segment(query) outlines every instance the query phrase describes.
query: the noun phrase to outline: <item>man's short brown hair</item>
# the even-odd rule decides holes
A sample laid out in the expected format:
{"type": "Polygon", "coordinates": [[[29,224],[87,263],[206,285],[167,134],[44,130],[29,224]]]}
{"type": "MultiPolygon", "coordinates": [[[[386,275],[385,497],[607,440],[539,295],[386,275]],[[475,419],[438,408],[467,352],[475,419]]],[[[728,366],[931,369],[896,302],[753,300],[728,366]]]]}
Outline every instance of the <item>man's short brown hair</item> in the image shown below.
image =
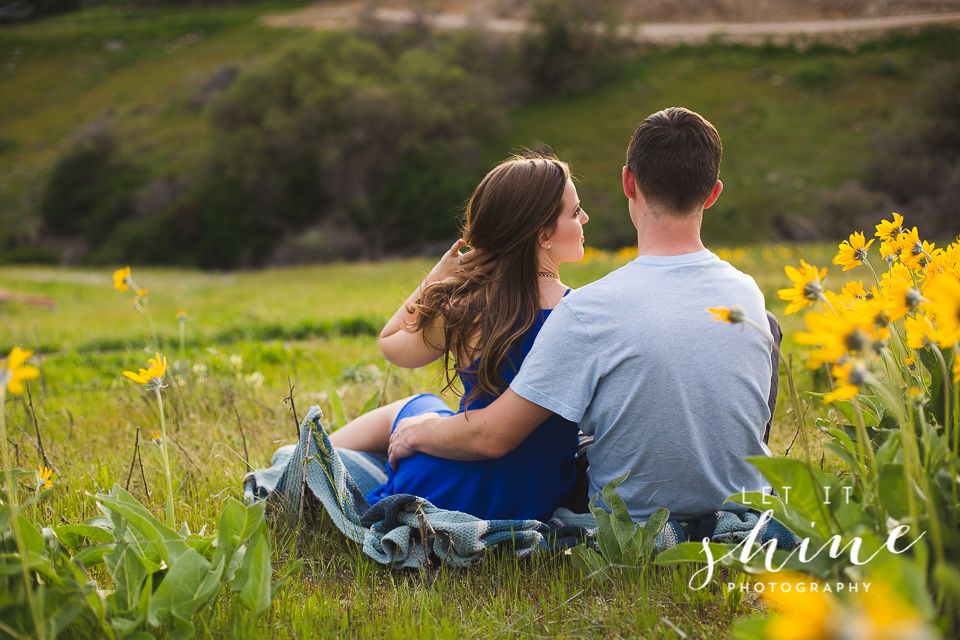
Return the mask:
{"type": "Polygon", "coordinates": [[[700,208],[710,195],[719,176],[722,148],[720,137],[713,125],[700,115],[683,107],[671,107],[650,115],[637,127],[627,151],[627,164],[643,197],[652,204],[662,206],[668,214],[682,216],[700,208]]]}

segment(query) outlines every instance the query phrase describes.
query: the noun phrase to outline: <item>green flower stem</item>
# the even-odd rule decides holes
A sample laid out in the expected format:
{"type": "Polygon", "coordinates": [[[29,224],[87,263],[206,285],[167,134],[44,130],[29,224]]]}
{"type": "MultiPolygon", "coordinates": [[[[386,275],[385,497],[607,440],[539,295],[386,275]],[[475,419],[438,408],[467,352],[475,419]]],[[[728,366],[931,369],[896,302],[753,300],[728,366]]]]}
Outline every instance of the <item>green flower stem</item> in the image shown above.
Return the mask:
{"type": "MultiPolygon", "coordinates": [[[[922,467],[917,477],[917,484],[925,499],[930,529],[935,554],[939,562],[946,562],[943,541],[943,534],[941,530],[941,516],[933,499],[929,482],[929,475],[922,467]]],[[[921,464],[919,458],[919,452],[916,448],[916,441],[915,430],[911,411],[910,429],[917,463],[921,464]]],[[[912,493],[908,484],[908,494],[912,493]]],[[[923,413],[919,410],[918,415],[923,413]]]]}
{"type": "Polygon", "coordinates": [[[878,287],[879,287],[881,281],[876,272],[873,266],[870,261],[865,259],[862,263],[866,265],[869,269],[873,276],[878,287]]]}
{"type": "Polygon", "coordinates": [[[927,476],[920,458],[913,412],[905,409],[902,399],[898,400],[896,390],[874,376],[868,374],[868,383],[880,393],[897,415],[900,426],[900,433],[903,456],[904,477],[907,490],[908,509],[912,524],[919,524],[919,513],[913,488],[915,484],[925,499],[934,551],[938,560],[944,561],[943,536],[940,526],[939,515],[931,494],[927,476]]]}
{"type": "MultiPolygon", "coordinates": [[[[937,344],[931,344],[931,348],[935,353],[940,364],[943,378],[944,396],[944,432],[948,443],[950,442],[951,412],[950,412],[951,378],[943,355],[937,344]]],[[[953,432],[954,440],[956,443],[957,437],[956,429],[954,427],[953,432]]],[[[957,453],[955,446],[955,456],[957,453]]]]}
{"type": "Polygon", "coordinates": [[[172,482],[170,466],[168,454],[168,440],[166,432],[164,411],[161,391],[158,383],[155,389],[158,402],[161,428],[161,453],[164,466],[166,489],[166,513],[167,525],[172,528],[175,528],[172,482]]]}
{"type": "Polygon", "coordinates": [[[20,561],[28,605],[33,620],[36,637],[41,639],[45,637],[45,628],[42,624],[34,597],[26,553],[21,534],[17,504],[17,482],[13,475],[8,446],[5,416],[5,401],[6,397],[5,382],[0,378],[0,446],[8,499],[8,505],[11,512],[11,526],[20,561]]]}
{"type": "Polygon", "coordinates": [[[855,395],[852,400],[857,420],[857,425],[860,454],[860,463],[864,470],[868,473],[875,468],[872,444],[869,438],[859,401],[855,395]]]}
{"type": "Polygon", "coordinates": [[[185,362],[185,321],[179,321],[180,355],[181,362],[185,362]]]}
{"type": "Polygon", "coordinates": [[[161,347],[158,334],[148,305],[145,308],[145,314],[147,317],[150,328],[156,345],[157,351],[160,351],[162,347],[161,347]]]}
{"type": "MultiPolygon", "coordinates": [[[[953,434],[954,438],[953,447],[955,456],[960,456],[960,382],[954,384],[954,399],[953,434]]],[[[960,356],[960,347],[954,347],[954,363],[960,356]]],[[[956,482],[953,487],[956,489],[956,482]]]]}
{"type": "MultiPolygon", "coordinates": [[[[148,296],[141,296],[142,304],[139,305],[143,312],[147,317],[150,328],[153,336],[157,351],[161,350],[158,334],[149,307],[149,301],[148,296]]],[[[128,277],[127,280],[128,285],[136,291],[139,291],[141,288],[133,279],[128,277]]]]}

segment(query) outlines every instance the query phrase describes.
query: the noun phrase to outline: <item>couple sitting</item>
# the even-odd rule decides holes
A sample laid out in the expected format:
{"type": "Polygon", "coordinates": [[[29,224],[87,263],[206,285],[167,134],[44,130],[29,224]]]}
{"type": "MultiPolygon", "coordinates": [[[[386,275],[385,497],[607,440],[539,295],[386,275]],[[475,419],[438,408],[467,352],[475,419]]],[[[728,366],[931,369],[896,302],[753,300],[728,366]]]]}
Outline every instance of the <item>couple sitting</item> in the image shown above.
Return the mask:
{"type": "Polygon", "coordinates": [[[481,181],[467,207],[464,239],[451,248],[386,325],[379,339],[384,356],[399,367],[421,367],[443,357],[448,378],[459,376],[464,396],[455,414],[436,396],[424,393],[371,411],[331,434],[330,441],[340,450],[390,453],[387,481],[367,495],[371,503],[395,494],[417,494],[443,509],[466,512],[483,519],[546,519],[560,505],[585,510],[586,498],[629,471],[618,491],[635,520],[644,520],[659,507],[667,507],[676,520],[692,520],[717,511],[730,494],[762,490],[763,478],[744,458],[770,454],[765,444],[777,388],[770,336],[713,322],[707,307],[740,305],[751,319],[766,326],[764,298],[754,281],[704,248],[699,235],[703,212],[720,196],[721,141],[714,127],[698,114],[678,107],[655,113],[642,122],[630,142],[622,178],[631,219],[638,232],[638,259],[575,292],[559,281],[558,265],[583,258],[583,225],[588,221],[566,164],[553,158],[515,158],[496,167],[481,181]],[[577,447],[593,436],[579,470],[589,480],[578,482],[577,447]],[[463,241],[473,249],[459,253],[463,241]]]}

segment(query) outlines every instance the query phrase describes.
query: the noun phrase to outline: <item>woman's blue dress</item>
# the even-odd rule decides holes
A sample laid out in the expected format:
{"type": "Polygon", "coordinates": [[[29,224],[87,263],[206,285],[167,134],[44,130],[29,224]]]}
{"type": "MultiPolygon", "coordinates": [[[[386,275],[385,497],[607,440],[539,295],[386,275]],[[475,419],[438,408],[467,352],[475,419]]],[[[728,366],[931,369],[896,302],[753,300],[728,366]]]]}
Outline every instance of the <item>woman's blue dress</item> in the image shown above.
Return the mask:
{"type": "MultiPolygon", "coordinates": [[[[410,494],[426,498],[437,507],[465,512],[485,520],[508,519],[546,519],[558,506],[563,506],[576,478],[575,456],[577,451],[579,430],[576,424],[553,413],[512,451],[500,458],[475,461],[455,461],[420,453],[400,461],[398,471],[393,471],[387,464],[388,482],[366,495],[371,504],[391,495],[410,494]]],[[[543,309],[523,340],[518,354],[514,348],[500,373],[509,386],[551,310],[543,309]]],[[[432,394],[422,394],[410,400],[399,413],[397,420],[430,412],[448,415],[454,414],[440,398],[432,394]]],[[[474,365],[460,375],[465,397],[475,384],[477,369],[474,365]]],[[[495,398],[481,396],[470,403],[470,410],[483,408],[492,403],[495,398]]],[[[461,399],[459,412],[463,412],[464,405],[461,399]]]]}

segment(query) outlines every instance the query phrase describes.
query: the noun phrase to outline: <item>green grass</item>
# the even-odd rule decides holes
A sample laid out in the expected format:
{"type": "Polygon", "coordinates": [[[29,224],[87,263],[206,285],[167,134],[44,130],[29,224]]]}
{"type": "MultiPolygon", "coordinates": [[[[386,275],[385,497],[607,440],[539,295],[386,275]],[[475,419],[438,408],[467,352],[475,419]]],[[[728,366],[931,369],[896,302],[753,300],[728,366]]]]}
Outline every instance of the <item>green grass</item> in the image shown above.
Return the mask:
{"type": "MultiPolygon", "coordinates": [[[[276,446],[296,439],[295,421],[283,400],[292,381],[299,416],[316,403],[329,415],[329,394],[340,390],[348,414],[355,415],[372,394],[385,386],[388,402],[432,387],[437,368],[410,371],[387,368],[372,335],[327,335],[304,340],[290,338],[306,319],[376,318],[382,323],[430,265],[420,259],[373,264],[333,265],[232,274],[134,269],[134,279],[149,290],[154,316],[164,335],[175,337],[177,309],[189,310],[186,360],[176,365],[178,341],[168,342],[164,350],[174,371],[165,394],[168,430],[172,442],[176,512],[193,530],[214,525],[224,499],[241,495],[240,479],[245,471],[244,439],[252,466],[265,466],[276,446]],[[267,325],[278,327],[280,338],[266,339],[224,329],[267,325]],[[262,373],[262,387],[250,376],[262,373]]],[[[388,570],[367,559],[321,515],[307,538],[305,571],[288,585],[268,614],[256,625],[236,614],[226,597],[207,623],[213,637],[451,637],[522,636],[675,638],[671,623],[691,637],[723,638],[736,617],[757,614],[756,605],[721,590],[722,577],[702,592],[685,587],[694,569],[651,569],[638,585],[619,581],[595,586],[574,571],[568,557],[546,554],[525,562],[496,553],[468,570],[441,569],[431,574],[388,570]]],[[[130,307],[131,292],[114,291],[108,270],[0,267],[0,282],[18,291],[51,295],[61,306],[55,313],[17,304],[0,307],[0,350],[5,352],[16,342],[30,349],[39,341],[50,345],[42,355],[43,381],[30,385],[44,447],[57,468],[55,493],[41,504],[40,521],[46,526],[92,516],[96,508],[89,495],[119,481],[156,513],[163,513],[162,470],[148,433],[158,428],[152,397],[121,376],[121,372],[143,366],[154,350],[146,319],[130,307]],[[146,481],[130,466],[139,427],[146,481]]],[[[802,257],[826,265],[834,248],[816,245],[803,247],[771,246],[718,251],[758,280],[770,307],[784,317],[775,290],[786,285],[781,266],[802,257]]],[[[25,395],[10,399],[5,410],[20,467],[35,468],[40,457],[30,440],[37,436],[25,395]]],[[[603,257],[563,268],[564,281],[581,287],[626,261],[603,257]]],[[[783,386],[770,444],[774,453],[784,453],[794,434],[783,386]]],[[[281,518],[272,523],[278,570],[295,553],[295,534],[281,518]]],[[[799,362],[793,366],[804,389],[812,384],[799,362]]],[[[799,327],[798,316],[783,318],[788,334],[799,327]]],[[[788,338],[787,353],[797,354],[788,338]]]]}

